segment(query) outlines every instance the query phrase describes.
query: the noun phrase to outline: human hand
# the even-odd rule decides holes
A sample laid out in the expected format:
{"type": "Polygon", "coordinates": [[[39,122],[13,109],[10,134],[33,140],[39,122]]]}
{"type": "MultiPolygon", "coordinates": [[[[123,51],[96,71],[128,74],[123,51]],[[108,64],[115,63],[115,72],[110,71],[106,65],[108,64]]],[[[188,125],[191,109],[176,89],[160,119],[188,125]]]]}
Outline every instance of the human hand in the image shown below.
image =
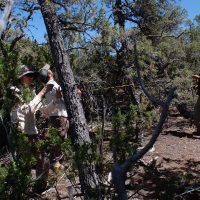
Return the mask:
{"type": "Polygon", "coordinates": [[[196,80],[200,79],[200,76],[198,75],[193,75],[192,78],[196,80]]]}
{"type": "Polygon", "coordinates": [[[47,93],[52,90],[53,86],[53,84],[47,84],[49,85],[45,85],[39,93],[38,95],[42,96],[42,97],[47,93]]]}

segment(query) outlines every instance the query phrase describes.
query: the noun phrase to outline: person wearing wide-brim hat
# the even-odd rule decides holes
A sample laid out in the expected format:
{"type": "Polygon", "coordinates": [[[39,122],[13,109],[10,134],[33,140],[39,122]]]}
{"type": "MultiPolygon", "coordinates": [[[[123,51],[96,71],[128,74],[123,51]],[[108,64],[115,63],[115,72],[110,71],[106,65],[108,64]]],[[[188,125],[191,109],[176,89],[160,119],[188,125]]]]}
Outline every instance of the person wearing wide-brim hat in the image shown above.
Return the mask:
{"type": "Polygon", "coordinates": [[[39,73],[36,71],[32,69],[33,68],[26,65],[22,65],[19,67],[18,78],[17,76],[18,80],[22,83],[20,84],[26,84],[30,85],[33,81],[33,79],[35,79],[38,75],[39,73]]]}
{"type": "MultiPolygon", "coordinates": [[[[44,107],[42,103],[42,100],[44,96],[49,90],[50,88],[46,85],[45,85],[42,90],[29,101],[23,99],[16,104],[13,108],[11,112],[11,119],[12,123],[16,125],[17,128],[20,132],[25,133],[30,140],[32,144],[39,139],[39,136],[38,131],[36,125],[36,121],[35,114],[37,110],[40,110],[47,113],[50,112],[55,109],[55,104],[56,104],[52,99],[52,101],[49,105],[44,107]]],[[[18,79],[23,87],[25,85],[28,87],[32,87],[33,80],[37,77],[38,73],[26,65],[21,65],[19,68],[18,79]]],[[[36,168],[36,175],[37,177],[41,175],[42,174],[46,175],[48,172],[49,165],[47,164],[45,170],[44,168],[44,164],[40,157],[36,155],[36,159],[38,160],[38,165],[36,168]],[[43,172],[45,171],[46,173],[43,172]]],[[[14,91],[15,93],[16,91],[16,87],[14,91]]],[[[20,94],[20,89],[18,89],[18,90],[20,94]]],[[[45,183],[44,188],[46,184],[47,183],[45,183]]]]}
{"type": "Polygon", "coordinates": [[[28,86],[28,87],[30,90],[32,94],[33,92],[32,96],[36,96],[35,95],[32,85],[33,87],[33,82],[36,78],[38,76],[38,72],[36,71],[35,71],[26,65],[21,65],[19,68],[17,78],[17,83],[19,82],[20,84],[19,88],[15,86],[11,86],[10,88],[16,98],[17,99],[22,103],[26,99],[23,99],[22,94],[23,91],[22,90],[24,85],[28,86]]]}
{"type": "Polygon", "coordinates": [[[39,78],[45,85],[47,83],[49,78],[48,79],[49,74],[50,66],[49,64],[45,64],[39,71],[39,78]]]}

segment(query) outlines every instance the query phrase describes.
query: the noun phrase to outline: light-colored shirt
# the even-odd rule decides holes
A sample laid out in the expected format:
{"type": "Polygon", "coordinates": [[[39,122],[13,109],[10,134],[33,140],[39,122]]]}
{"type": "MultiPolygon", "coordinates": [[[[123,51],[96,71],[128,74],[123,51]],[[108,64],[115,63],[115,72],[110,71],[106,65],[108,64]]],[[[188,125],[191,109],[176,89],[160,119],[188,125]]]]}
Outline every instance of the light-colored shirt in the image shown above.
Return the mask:
{"type": "Polygon", "coordinates": [[[56,108],[54,112],[50,113],[49,112],[49,117],[52,116],[59,116],[68,117],[68,116],[65,104],[63,98],[61,97],[56,97],[56,94],[58,90],[61,90],[61,88],[59,84],[57,84],[57,82],[53,80],[49,80],[46,84],[48,85],[49,84],[53,85],[52,90],[46,93],[48,94],[45,95],[46,101],[46,103],[49,104],[53,101],[53,98],[57,98],[56,101],[56,108]]]}
{"type": "Polygon", "coordinates": [[[15,105],[10,114],[12,123],[18,124],[18,126],[19,130],[29,135],[39,134],[37,129],[36,126],[35,111],[40,110],[44,115],[48,116],[51,112],[55,111],[56,107],[54,102],[53,101],[46,105],[43,105],[42,100],[42,99],[40,96],[36,95],[33,100],[30,101],[30,103],[20,103],[16,105],[15,105]]]}

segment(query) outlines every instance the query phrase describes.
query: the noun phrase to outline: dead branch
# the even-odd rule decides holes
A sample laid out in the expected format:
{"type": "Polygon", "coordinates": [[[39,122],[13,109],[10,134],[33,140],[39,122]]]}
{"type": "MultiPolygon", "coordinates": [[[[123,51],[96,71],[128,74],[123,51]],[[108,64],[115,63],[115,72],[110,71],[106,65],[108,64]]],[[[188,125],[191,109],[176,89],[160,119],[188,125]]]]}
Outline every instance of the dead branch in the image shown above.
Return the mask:
{"type": "Polygon", "coordinates": [[[140,67],[138,59],[138,55],[136,42],[135,38],[133,38],[134,42],[135,64],[135,65],[137,72],[140,85],[142,89],[145,94],[149,99],[151,101],[155,104],[161,106],[162,108],[162,110],[159,121],[150,140],[143,149],[142,149],[135,154],[131,156],[125,161],[124,166],[126,168],[131,164],[129,163],[133,163],[140,159],[144,154],[148,152],[151,147],[152,149],[153,144],[155,143],[157,138],[162,130],[162,127],[168,115],[168,112],[170,104],[174,96],[174,93],[176,89],[176,87],[171,88],[167,97],[166,101],[162,101],[157,99],[147,91],[144,85],[143,81],[141,77],[140,71],[140,67]]]}
{"type": "Polygon", "coordinates": [[[167,97],[166,101],[162,101],[157,99],[146,90],[144,83],[141,77],[140,71],[140,67],[138,59],[138,54],[137,49],[136,42],[135,38],[132,38],[134,42],[134,48],[135,58],[134,62],[137,72],[139,83],[144,93],[153,103],[162,107],[162,110],[159,121],[154,131],[150,140],[142,149],[138,151],[134,154],[129,156],[128,160],[127,158],[122,164],[120,164],[116,161],[118,160],[114,160],[114,164],[112,172],[112,176],[114,185],[119,199],[124,200],[128,199],[126,191],[125,183],[126,177],[126,172],[128,171],[129,167],[135,163],[145,155],[153,146],[162,130],[162,127],[168,115],[168,112],[170,104],[174,96],[174,93],[176,89],[175,87],[170,90],[167,97]]]}
{"type": "Polygon", "coordinates": [[[132,38],[134,42],[134,56],[135,54],[134,65],[135,65],[138,77],[138,81],[140,85],[140,86],[144,93],[150,101],[152,101],[153,104],[161,106],[164,106],[164,102],[163,102],[160,100],[156,99],[156,97],[155,97],[148,92],[145,86],[143,79],[141,78],[140,67],[138,59],[138,54],[136,41],[134,37],[132,35],[132,38]]]}

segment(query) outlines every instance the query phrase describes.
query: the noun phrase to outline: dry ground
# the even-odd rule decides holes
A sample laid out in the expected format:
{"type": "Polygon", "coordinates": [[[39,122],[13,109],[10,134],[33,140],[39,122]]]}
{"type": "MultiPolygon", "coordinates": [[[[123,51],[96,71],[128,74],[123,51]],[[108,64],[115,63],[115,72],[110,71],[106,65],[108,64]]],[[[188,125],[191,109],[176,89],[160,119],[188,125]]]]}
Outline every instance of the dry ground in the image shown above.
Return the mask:
{"type": "MultiPolygon", "coordinates": [[[[192,124],[191,120],[183,118],[178,112],[173,112],[168,118],[165,124],[162,132],[158,138],[151,152],[149,152],[144,156],[142,160],[146,166],[152,165],[151,164],[154,159],[155,163],[156,169],[153,173],[157,172],[157,176],[162,175],[156,178],[151,174],[155,178],[151,178],[150,185],[148,184],[149,178],[142,178],[141,182],[143,186],[148,188],[140,193],[143,195],[138,199],[167,199],[165,200],[178,199],[196,200],[200,199],[199,192],[198,190],[192,191],[192,188],[198,188],[200,185],[200,136],[197,135],[195,127],[192,124]],[[160,192],[157,196],[151,191],[155,191],[160,187],[164,195],[160,192]],[[170,193],[170,191],[175,194],[171,196],[166,194],[170,193]],[[178,180],[174,185],[173,178],[178,180]]],[[[150,137],[148,134],[145,138],[146,143],[150,137]]],[[[136,180],[138,179],[138,175],[136,175],[136,180]]],[[[143,171],[140,176],[144,175],[143,171]]]]}
{"type": "MultiPolygon", "coordinates": [[[[191,188],[200,186],[200,147],[200,136],[196,135],[195,129],[190,120],[182,118],[177,111],[172,113],[168,118],[164,126],[163,130],[155,144],[153,151],[149,152],[144,156],[142,160],[143,165],[144,166],[140,167],[139,173],[134,175],[131,180],[132,187],[129,191],[133,188],[138,191],[137,197],[132,197],[129,199],[148,199],[146,200],[155,199],[165,200],[178,199],[196,200],[200,199],[199,192],[197,191],[192,191],[189,193],[184,194],[180,196],[178,196],[191,188]],[[156,167],[150,176],[144,175],[145,169],[152,164],[153,159],[156,167]],[[155,195],[155,193],[162,184],[164,184],[160,190],[164,190],[161,193],[159,190],[159,195],[155,195]],[[176,185],[172,182],[174,177],[176,179],[177,176],[180,180],[176,182],[176,185]],[[156,177],[155,170],[157,174],[162,174],[160,177],[156,177]],[[172,199],[170,192],[174,194],[172,199]]],[[[47,191],[43,195],[44,198],[53,200],[58,198],[56,197],[58,193],[62,199],[69,199],[67,191],[68,191],[70,185],[66,178],[63,173],[63,177],[61,176],[57,184],[57,192],[54,188],[47,191]]],[[[150,137],[150,134],[146,134],[145,139],[146,143],[150,137]]],[[[76,200],[80,199],[79,197],[75,197],[76,200]]]]}

